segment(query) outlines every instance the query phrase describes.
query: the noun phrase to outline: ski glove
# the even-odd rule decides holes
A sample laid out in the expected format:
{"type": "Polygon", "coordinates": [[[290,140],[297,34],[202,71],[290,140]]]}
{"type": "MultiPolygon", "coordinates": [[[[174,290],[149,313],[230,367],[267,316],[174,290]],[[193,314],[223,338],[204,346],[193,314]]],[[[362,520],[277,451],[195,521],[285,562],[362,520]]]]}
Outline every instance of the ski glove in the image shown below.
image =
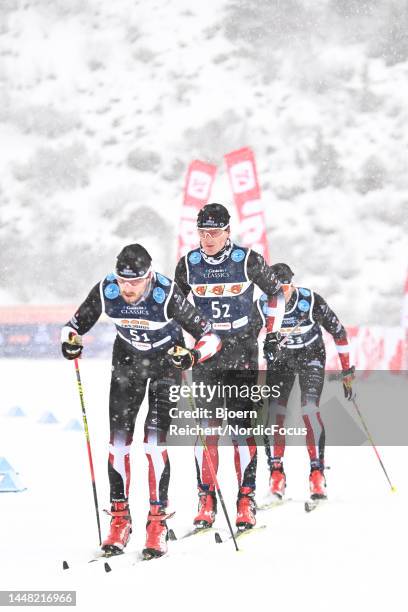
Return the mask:
{"type": "Polygon", "coordinates": [[[280,343],[282,338],[281,332],[277,331],[275,332],[271,332],[267,333],[264,343],[264,347],[263,350],[265,359],[269,363],[274,363],[278,356],[281,349],[280,343]]]}
{"type": "Polygon", "coordinates": [[[81,355],[83,349],[82,338],[71,328],[67,326],[62,329],[61,335],[61,339],[62,345],[61,347],[63,356],[69,360],[73,360],[81,355]]]}
{"type": "Polygon", "coordinates": [[[177,368],[184,370],[191,368],[197,361],[199,357],[198,351],[194,349],[191,350],[184,347],[181,347],[177,345],[168,350],[168,355],[170,356],[172,364],[177,368]]]}
{"type": "Polygon", "coordinates": [[[343,370],[342,374],[343,380],[343,385],[344,395],[347,400],[351,400],[353,392],[352,387],[353,381],[355,378],[355,366],[351,366],[348,370],[343,370]]]}

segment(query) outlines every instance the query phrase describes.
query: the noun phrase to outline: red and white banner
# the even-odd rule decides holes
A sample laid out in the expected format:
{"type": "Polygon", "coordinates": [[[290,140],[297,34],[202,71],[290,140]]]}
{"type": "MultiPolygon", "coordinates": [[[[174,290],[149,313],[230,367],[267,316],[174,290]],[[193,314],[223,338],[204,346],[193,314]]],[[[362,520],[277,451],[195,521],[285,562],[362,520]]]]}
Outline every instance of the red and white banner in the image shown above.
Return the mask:
{"type": "Polygon", "coordinates": [[[244,246],[249,247],[261,254],[268,261],[268,247],[264,212],[264,208],[260,198],[260,189],[257,174],[254,154],[250,148],[243,148],[225,155],[225,159],[232,189],[239,216],[240,222],[239,232],[241,237],[239,242],[244,246]]]}
{"type": "Polygon", "coordinates": [[[184,193],[184,199],[179,230],[177,261],[190,250],[196,248],[198,244],[198,239],[196,225],[196,220],[198,212],[208,201],[214,180],[217,168],[211,164],[196,160],[189,165],[184,193]]]}
{"type": "Polygon", "coordinates": [[[403,365],[403,369],[408,369],[408,271],[405,282],[403,300],[402,304],[401,317],[401,325],[405,330],[405,349],[403,365]]]}
{"type": "MultiPolygon", "coordinates": [[[[350,346],[350,363],[356,366],[357,370],[392,370],[396,371],[404,369],[405,347],[405,330],[401,327],[353,326],[355,327],[347,327],[347,333],[350,346]]],[[[340,363],[334,341],[328,333],[323,332],[327,355],[327,369],[332,370],[340,369],[340,363]]]]}
{"type": "Polygon", "coordinates": [[[408,330],[408,271],[405,283],[403,301],[402,305],[401,318],[401,326],[408,330]]]}

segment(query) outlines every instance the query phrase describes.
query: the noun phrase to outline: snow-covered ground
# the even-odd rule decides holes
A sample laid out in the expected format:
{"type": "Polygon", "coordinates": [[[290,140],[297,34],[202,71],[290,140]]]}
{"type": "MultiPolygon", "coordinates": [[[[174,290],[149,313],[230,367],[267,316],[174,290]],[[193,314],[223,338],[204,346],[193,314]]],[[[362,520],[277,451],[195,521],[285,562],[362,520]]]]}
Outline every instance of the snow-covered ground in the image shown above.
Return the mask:
{"type": "MultiPolygon", "coordinates": [[[[65,431],[64,426],[72,418],[82,420],[73,364],[65,361],[35,361],[1,360],[0,377],[3,383],[0,415],[0,456],[5,457],[19,473],[26,492],[0,494],[0,583],[3,590],[73,589],[77,591],[77,610],[127,610],[159,608],[170,610],[240,610],[255,609],[321,611],[368,610],[375,612],[386,609],[398,611],[406,610],[406,564],[408,545],[406,522],[408,483],[406,472],[408,448],[381,447],[382,458],[397,488],[397,493],[391,493],[371,447],[327,449],[329,504],[309,515],[304,512],[302,503],[307,495],[308,460],[305,448],[289,447],[286,455],[287,495],[294,500],[285,506],[258,514],[258,524],[266,524],[267,528],[240,540],[241,553],[236,553],[230,541],[217,546],[210,535],[171,544],[169,555],[162,559],[128,566],[124,558],[113,560],[113,572],[105,574],[102,564],[86,564],[97,547],[97,532],[84,434],[80,431],[65,431]],[[45,411],[52,411],[59,421],[55,424],[39,424],[38,419],[45,411]],[[12,405],[20,405],[26,413],[25,418],[4,416],[12,405]],[[62,559],[71,561],[71,571],[62,572],[62,559]]],[[[110,362],[83,359],[81,368],[96,475],[100,508],[108,508],[107,452],[108,430],[107,406],[110,362]]],[[[171,507],[177,512],[170,524],[179,535],[190,527],[196,504],[194,463],[192,448],[171,447],[169,451],[172,469],[170,492],[171,507]]],[[[145,404],[139,416],[133,444],[131,498],[134,531],[126,555],[136,559],[144,543],[145,523],[148,506],[147,465],[142,446],[142,426],[146,408],[145,404]]],[[[233,515],[236,487],[232,448],[224,447],[221,452],[219,477],[228,509],[233,515]]],[[[267,469],[261,448],[258,466],[258,501],[267,491],[267,469]]],[[[220,511],[216,524],[224,531],[226,524],[220,511]]],[[[108,518],[101,512],[102,530],[106,533],[108,518]]]]}
{"type": "MultiPolygon", "coordinates": [[[[182,192],[188,164],[196,157],[219,166],[211,199],[228,204],[233,214],[233,238],[239,239],[238,225],[222,155],[246,145],[256,154],[272,262],[287,261],[296,271],[295,281],[321,292],[346,325],[398,325],[407,258],[407,89],[406,0],[316,0],[191,2],[187,0],[120,0],[7,0],[0,3],[0,293],[1,304],[79,303],[96,281],[112,270],[116,255],[125,243],[140,241],[152,252],[156,269],[173,277],[182,192]]],[[[73,365],[62,360],[1,360],[0,452],[18,472],[27,491],[0,494],[0,589],[76,589],[79,610],[131,610],[156,607],[185,610],[296,609],[318,611],[406,609],[407,505],[407,448],[380,448],[398,492],[391,494],[371,447],[327,449],[330,504],[307,516],[301,504],[307,496],[308,462],[305,448],[289,447],[286,454],[287,493],[294,501],[258,516],[268,527],[242,540],[239,555],[229,543],[217,547],[209,536],[171,544],[170,554],[161,560],[127,566],[126,558],[114,560],[115,570],[106,575],[101,564],[86,564],[97,547],[97,532],[84,434],[63,429],[68,421],[81,418],[73,365]],[[48,410],[58,418],[57,424],[42,424],[37,421],[48,410]],[[18,404],[27,416],[10,417],[5,414],[18,404]],[[61,571],[63,558],[72,563],[70,572],[61,571]]],[[[108,507],[107,467],[109,362],[83,359],[81,367],[101,510],[108,507]]],[[[172,470],[170,501],[176,513],[170,524],[179,535],[189,528],[196,506],[195,473],[192,448],[169,448],[172,470]]],[[[141,445],[145,405],[139,416],[133,444],[131,498],[134,532],[125,557],[136,558],[143,545],[148,504],[147,463],[141,445]]],[[[236,487],[232,448],[222,448],[219,475],[228,509],[234,514],[236,487]]],[[[261,448],[258,469],[258,500],[267,492],[267,469],[261,448]]],[[[110,519],[101,512],[103,534],[110,519]]],[[[221,512],[217,527],[226,528],[221,512]]]]}

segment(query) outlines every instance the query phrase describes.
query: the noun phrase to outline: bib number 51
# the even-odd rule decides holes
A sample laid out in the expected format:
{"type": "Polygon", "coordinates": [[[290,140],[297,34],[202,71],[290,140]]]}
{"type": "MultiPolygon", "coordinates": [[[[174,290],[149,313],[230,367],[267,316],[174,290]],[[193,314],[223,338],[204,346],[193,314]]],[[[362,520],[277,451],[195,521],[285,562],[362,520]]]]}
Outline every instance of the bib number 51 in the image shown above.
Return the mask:
{"type": "Polygon", "coordinates": [[[149,338],[147,334],[148,333],[143,332],[143,333],[133,330],[130,330],[130,334],[132,337],[132,339],[138,342],[149,342],[149,338]]]}

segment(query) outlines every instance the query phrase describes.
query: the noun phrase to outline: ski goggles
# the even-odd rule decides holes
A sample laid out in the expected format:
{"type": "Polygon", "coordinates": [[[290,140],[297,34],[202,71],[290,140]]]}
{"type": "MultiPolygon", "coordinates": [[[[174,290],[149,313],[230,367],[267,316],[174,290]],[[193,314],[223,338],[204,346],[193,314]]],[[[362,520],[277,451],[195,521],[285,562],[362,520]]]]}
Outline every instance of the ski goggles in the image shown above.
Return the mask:
{"type": "Polygon", "coordinates": [[[228,225],[221,229],[208,229],[198,228],[198,233],[200,238],[207,238],[207,235],[210,239],[213,238],[217,238],[221,236],[223,232],[227,230],[230,226],[228,225]]]}

